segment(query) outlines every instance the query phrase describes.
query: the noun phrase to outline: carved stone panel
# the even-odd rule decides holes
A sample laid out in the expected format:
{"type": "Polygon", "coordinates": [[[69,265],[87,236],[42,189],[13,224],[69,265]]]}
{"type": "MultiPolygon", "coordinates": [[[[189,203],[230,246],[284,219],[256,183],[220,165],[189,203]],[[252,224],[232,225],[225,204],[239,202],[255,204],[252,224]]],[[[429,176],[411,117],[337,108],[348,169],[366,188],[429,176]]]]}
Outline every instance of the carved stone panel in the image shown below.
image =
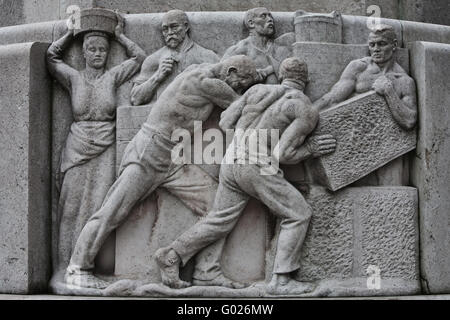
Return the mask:
{"type": "Polygon", "coordinates": [[[297,274],[297,279],[303,281],[322,280],[315,294],[323,293],[328,295],[351,294],[373,295],[380,294],[411,294],[420,290],[418,263],[418,234],[417,189],[408,187],[371,187],[349,188],[335,193],[314,186],[306,198],[313,208],[313,214],[302,252],[301,266],[297,274]],[[370,265],[380,269],[381,285],[383,293],[368,289],[366,282],[370,265]],[[345,288],[345,284],[353,283],[353,289],[345,288]]]}
{"type": "Polygon", "coordinates": [[[416,134],[415,130],[405,131],[395,122],[384,98],[372,91],[366,93],[356,96],[329,109],[321,112],[319,123],[313,134],[333,134],[337,140],[337,147],[335,153],[309,161],[310,168],[319,182],[334,191],[338,190],[354,182],[400,156],[416,148],[416,134]]]}

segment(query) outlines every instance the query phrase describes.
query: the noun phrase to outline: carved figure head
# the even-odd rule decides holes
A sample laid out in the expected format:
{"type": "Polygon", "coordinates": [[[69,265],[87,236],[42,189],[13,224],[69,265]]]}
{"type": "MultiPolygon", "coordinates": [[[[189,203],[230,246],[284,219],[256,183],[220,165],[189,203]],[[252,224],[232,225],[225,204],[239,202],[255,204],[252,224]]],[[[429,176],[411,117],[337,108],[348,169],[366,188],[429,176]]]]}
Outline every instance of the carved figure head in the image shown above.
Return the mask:
{"type": "Polygon", "coordinates": [[[162,25],[161,25],[163,37],[165,42],[168,47],[174,49],[178,47],[184,40],[190,29],[189,25],[189,21],[186,13],[180,10],[171,10],[164,15],[162,19],[162,25]]]}
{"type": "Polygon", "coordinates": [[[290,57],[282,61],[280,65],[279,72],[279,77],[280,81],[287,80],[302,81],[305,85],[308,81],[308,69],[307,64],[303,61],[299,59],[294,57],[290,57]]]}
{"type": "Polygon", "coordinates": [[[220,78],[224,81],[238,93],[240,94],[242,93],[253,84],[254,84],[257,78],[257,72],[256,67],[252,60],[248,57],[244,55],[235,55],[237,56],[232,56],[226,59],[222,62],[222,66],[220,74],[220,78]]]}
{"type": "Polygon", "coordinates": [[[83,42],[83,54],[85,59],[88,66],[95,69],[101,69],[105,67],[107,60],[110,48],[109,38],[105,33],[99,32],[92,32],[85,34],[83,42]]]}
{"type": "Polygon", "coordinates": [[[397,37],[394,29],[392,26],[380,24],[371,29],[368,40],[369,50],[373,61],[378,64],[387,62],[392,58],[398,44],[397,37]]]}
{"type": "Polygon", "coordinates": [[[244,18],[244,23],[250,32],[251,33],[255,33],[262,36],[271,37],[275,34],[275,29],[274,20],[272,15],[269,10],[263,7],[254,8],[247,11],[244,18]]]}

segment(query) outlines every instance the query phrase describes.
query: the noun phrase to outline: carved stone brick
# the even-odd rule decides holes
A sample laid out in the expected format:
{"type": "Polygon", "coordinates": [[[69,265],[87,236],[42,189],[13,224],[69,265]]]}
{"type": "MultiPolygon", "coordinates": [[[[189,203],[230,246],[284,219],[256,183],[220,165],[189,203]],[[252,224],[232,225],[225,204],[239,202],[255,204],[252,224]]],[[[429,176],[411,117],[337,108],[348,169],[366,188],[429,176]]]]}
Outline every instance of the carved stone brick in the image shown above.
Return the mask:
{"type": "MultiPolygon", "coordinates": [[[[370,187],[350,188],[334,193],[319,187],[313,187],[306,199],[313,209],[313,214],[302,252],[301,265],[296,279],[305,281],[318,280],[337,279],[344,282],[353,281],[348,279],[368,278],[367,270],[370,265],[380,268],[381,284],[381,289],[385,294],[391,290],[395,289],[395,285],[404,282],[404,286],[397,289],[397,294],[410,293],[420,290],[419,279],[418,248],[418,233],[417,189],[409,187],[370,187]]],[[[360,294],[365,290],[370,292],[363,281],[360,294]]],[[[330,285],[323,282],[324,286],[330,285]]]]}
{"type": "Polygon", "coordinates": [[[334,153],[309,161],[309,165],[314,175],[320,183],[335,191],[340,189],[354,182],[400,156],[416,148],[416,134],[414,130],[406,131],[395,122],[384,98],[372,91],[354,97],[327,110],[321,112],[319,123],[313,134],[319,135],[324,134],[333,134],[337,141],[337,147],[334,153]]]}

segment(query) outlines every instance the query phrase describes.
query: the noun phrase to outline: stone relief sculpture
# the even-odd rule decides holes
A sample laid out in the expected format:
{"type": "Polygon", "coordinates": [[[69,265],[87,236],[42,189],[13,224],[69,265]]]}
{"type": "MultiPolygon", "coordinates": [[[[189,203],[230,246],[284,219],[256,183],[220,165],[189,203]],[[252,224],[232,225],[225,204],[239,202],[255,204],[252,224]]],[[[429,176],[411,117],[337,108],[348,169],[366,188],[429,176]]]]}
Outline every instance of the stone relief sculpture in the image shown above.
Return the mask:
{"type": "MultiPolygon", "coordinates": [[[[113,11],[96,8],[81,11],[81,28],[66,30],[64,20],[51,23],[51,44],[25,48],[28,56],[0,45],[0,57],[25,58],[27,70],[9,71],[7,78],[30,86],[29,100],[49,109],[49,124],[53,127],[51,147],[62,152],[58,178],[53,178],[59,155],[51,154],[49,186],[60,183],[43,210],[57,218],[58,238],[47,243],[57,247],[54,268],[46,267],[51,277],[49,290],[57,294],[120,296],[186,297],[359,296],[413,294],[433,289],[442,273],[433,260],[441,230],[434,215],[438,210],[444,225],[447,204],[439,202],[447,174],[441,161],[446,122],[442,107],[448,99],[437,98],[447,82],[433,73],[446,61],[448,45],[419,42],[412,34],[419,29],[408,22],[385,19],[370,26],[367,18],[302,11],[276,13],[277,22],[267,8],[256,8],[240,13],[186,13],[180,10],[125,17],[113,11]],[[109,235],[116,237],[116,261],[106,263],[117,273],[103,276],[95,258],[109,235]],[[42,48],[50,75],[63,87],[46,85],[49,102],[35,96],[36,79],[46,78],[45,66],[32,65],[42,48]],[[196,146],[180,164],[179,145],[192,142],[203,148],[200,158],[196,146]],[[127,36],[155,51],[148,55],[124,34],[125,20],[127,36]],[[69,122],[71,130],[63,144],[58,138],[69,122]],[[415,130],[418,120],[433,119],[433,123],[415,130]],[[249,37],[240,36],[242,18],[249,37]],[[74,119],[59,111],[70,106],[74,119]],[[204,160],[206,152],[211,152],[214,164],[204,160]],[[144,25],[150,33],[144,38],[139,29],[144,25]],[[275,30],[295,30],[278,37],[275,30]],[[161,33],[165,46],[156,48],[161,33]],[[82,55],[72,50],[82,43],[82,55]],[[191,23],[197,33],[191,39],[191,23]],[[107,62],[122,61],[109,68],[107,62]],[[417,148],[414,159],[407,154],[417,148]],[[82,71],[72,65],[86,65],[82,71]]],[[[30,265],[36,254],[44,261],[45,248],[26,253],[27,282],[41,270],[30,265]]],[[[31,230],[37,222],[29,199],[26,213],[16,223],[31,230]]],[[[25,117],[28,125],[40,118],[30,101],[25,117]]],[[[15,256],[0,252],[0,276],[6,263],[13,265],[15,256]]],[[[25,240],[32,243],[42,231],[28,232],[25,240]]],[[[17,89],[5,85],[2,77],[0,95],[17,89]]],[[[450,28],[444,31],[433,39],[450,38],[450,28]]],[[[428,38],[438,29],[423,32],[428,38]]]]}
{"type": "MultiPolygon", "coordinates": [[[[174,165],[171,161],[171,152],[175,144],[171,139],[174,130],[185,129],[193,133],[194,121],[205,121],[211,113],[214,105],[226,108],[238,97],[236,92],[249,87],[256,79],[256,69],[253,63],[247,56],[235,56],[215,64],[204,64],[187,70],[176,78],[162,94],[153,107],[147,121],[128,146],[123,157],[118,178],[108,192],[102,206],[89,220],[83,229],[76,244],[65,278],[67,284],[93,288],[107,288],[108,283],[94,276],[92,272],[95,257],[108,234],[120,225],[128,215],[133,206],[140,200],[160,186],[170,189],[172,184],[178,179],[172,177],[174,165]]],[[[183,287],[185,283],[179,282],[174,286],[183,287]]],[[[196,199],[187,198],[182,200],[189,202],[196,199]]]]}
{"type": "Polygon", "coordinates": [[[123,18],[119,15],[111,12],[107,18],[115,19],[117,26],[112,30],[97,28],[89,28],[77,33],[83,35],[83,54],[86,61],[86,68],[80,71],[76,70],[64,62],[62,57],[65,49],[72,43],[74,36],[74,30],[69,30],[64,36],[49,47],[47,55],[48,68],[50,72],[57,80],[71,95],[72,109],[74,119],[62,153],[60,170],[62,178],[58,211],[60,222],[59,226],[58,257],[57,270],[54,271],[54,278],[63,277],[60,273],[64,271],[68,264],[77,238],[85,224],[94,212],[99,209],[105,195],[115,179],[114,165],[115,161],[115,117],[116,109],[115,92],[118,87],[137,73],[145,57],[144,51],[124,35],[123,31],[124,25],[123,18]],[[111,35],[126,49],[130,59],[109,70],[105,69],[110,47],[110,39],[111,35]]]}
{"type": "Polygon", "coordinates": [[[163,35],[166,46],[153,53],[145,60],[139,77],[134,80],[135,84],[131,94],[131,101],[133,105],[139,105],[148,103],[156,99],[173,80],[179,74],[192,64],[209,63],[214,63],[219,61],[218,56],[212,51],[204,48],[192,41],[189,35],[190,29],[188,17],[183,11],[177,10],[171,10],[165,14],[162,20],[161,30],[163,35]]]}
{"type": "Polygon", "coordinates": [[[273,277],[267,288],[268,293],[277,295],[309,293],[314,288],[312,284],[299,282],[291,279],[290,274],[299,268],[300,251],[305,237],[312,212],[301,193],[286,180],[280,170],[274,174],[262,174],[260,170],[274,161],[271,157],[278,157],[279,162],[288,164],[297,163],[313,155],[318,156],[332,152],[335,147],[335,140],[331,137],[325,137],[317,144],[321,147],[313,151],[304,142],[309,133],[315,128],[318,118],[318,113],[303,92],[308,77],[307,66],[296,58],[288,58],[281,63],[279,74],[281,85],[257,85],[248,90],[241,98],[232,104],[226,112],[241,115],[237,121],[226,121],[227,113],[221,123],[222,129],[238,128],[246,131],[241,137],[237,133],[224,158],[232,159],[234,163],[222,163],[218,189],[212,210],[207,216],[178,238],[169,246],[157,251],[156,258],[161,269],[163,283],[172,287],[186,286],[179,278],[179,265],[184,264],[202,248],[222,238],[232,230],[251,196],[263,202],[275,216],[281,218],[280,231],[274,264],[273,277]],[[248,139],[253,130],[279,130],[281,135],[280,141],[273,147],[268,140],[263,147],[270,153],[262,157],[263,152],[259,149],[257,155],[253,154],[250,146],[242,140],[248,139]],[[239,149],[240,144],[246,149],[235,153],[235,147],[239,149]],[[257,159],[255,165],[250,162],[251,158],[257,159]]]}
{"type": "MultiPolygon", "coordinates": [[[[166,46],[153,53],[145,60],[139,77],[134,80],[135,84],[131,93],[131,101],[133,105],[137,105],[155,102],[165,89],[179,74],[192,65],[207,63],[219,63],[219,58],[214,52],[203,47],[191,40],[189,20],[185,12],[178,10],[172,10],[163,15],[161,26],[161,30],[166,46]]],[[[217,189],[217,184],[216,180],[196,165],[186,164],[179,164],[171,169],[170,183],[166,182],[163,187],[178,198],[199,216],[204,216],[210,208],[217,189]]],[[[236,282],[231,281],[222,276],[219,263],[225,239],[212,246],[196,257],[196,262],[193,277],[195,283],[201,283],[205,285],[218,284],[233,287],[240,285],[236,282]]]]}
{"type": "MultiPolygon", "coordinates": [[[[395,60],[395,52],[397,48],[397,36],[392,26],[386,25],[377,25],[370,33],[368,41],[370,56],[352,61],[343,72],[340,79],[329,92],[313,103],[317,109],[323,110],[345,100],[354,95],[374,90],[385,98],[394,119],[404,130],[410,130],[415,126],[417,119],[417,107],[415,82],[395,60]]],[[[399,157],[386,166],[381,168],[371,175],[363,179],[362,184],[366,183],[378,185],[403,185],[403,158],[399,157]]]]}
{"type": "Polygon", "coordinates": [[[244,23],[249,32],[249,36],[231,47],[224,53],[223,59],[233,55],[241,54],[249,56],[254,62],[258,68],[259,82],[278,84],[277,74],[280,64],[283,60],[291,55],[291,49],[278,39],[274,39],[275,31],[275,23],[272,15],[265,7],[249,9],[245,14],[244,23]]]}

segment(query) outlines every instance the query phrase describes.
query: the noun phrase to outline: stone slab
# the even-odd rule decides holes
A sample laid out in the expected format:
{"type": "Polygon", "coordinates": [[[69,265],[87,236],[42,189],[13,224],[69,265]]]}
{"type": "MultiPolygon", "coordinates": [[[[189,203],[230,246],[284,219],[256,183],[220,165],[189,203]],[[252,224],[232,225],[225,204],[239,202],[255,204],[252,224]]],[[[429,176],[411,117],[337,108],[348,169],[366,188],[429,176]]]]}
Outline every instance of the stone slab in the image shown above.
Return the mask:
{"type": "Polygon", "coordinates": [[[450,174],[449,158],[450,154],[450,114],[449,109],[450,93],[449,89],[450,75],[450,45],[425,42],[415,42],[411,49],[412,61],[411,66],[413,75],[417,84],[418,98],[419,124],[417,149],[412,166],[412,183],[419,189],[420,209],[421,261],[421,276],[423,280],[423,288],[429,293],[450,293],[450,190],[449,186],[450,174]]]}
{"type": "Polygon", "coordinates": [[[46,291],[51,266],[50,259],[50,132],[51,85],[46,71],[45,56],[48,44],[42,43],[25,43],[13,45],[0,46],[0,102],[0,111],[2,115],[0,123],[2,157],[0,159],[0,212],[0,293],[21,293],[25,294],[46,291]]]}
{"type": "Polygon", "coordinates": [[[358,180],[400,156],[416,148],[416,130],[405,131],[395,122],[385,99],[373,91],[359,95],[321,112],[318,127],[314,130],[313,135],[331,134],[337,139],[337,147],[334,153],[309,161],[309,167],[313,174],[321,184],[334,191],[342,188],[358,180]]]}
{"type": "Polygon", "coordinates": [[[402,28],[403,32],[403,41],[405,48],[410,42],[419,41],[425,41],[443,43],[450,44],[450,28],[449,26],[429,24],[425,23],[406,21],[401,21],[402,28]]]}
{"type": "MultiPolygon", "coordinates": [[[[328,92],[339,79],[346,66],[353,60],[362,58],[369,55],[368,45],[349,45],[324,43],[298,42],[294,44],[294,56],[299,58],[306,62],[308,66],[309,76],[309,82],[305,90],[308,97],[313,101],[318,99],[328,92]]],[[[397,51],[396,57],[397,61],[405,70],[408,74],[409,68],[409,57],[408,50],[402,48],[397,51]]]]}
{"type": "MultiPolygon", "coordinates": [[[[418,221],[418,206],[417,189],[409,187],[370,187],[348,188],[335,193],[328,191],[324,188],[313,186],[305,198],[314,210],[302,251],[301,266],[297,274],[296,279],[306,281],[332,279],[345,282],[351,279],[368,279],[367,268],[371,265],[377,266],[381,272],[381,290],[376,293],[366,287],[366,281],[354,282],[353,287],[347,287],[348,290],[359,290],[360,295],[372,291],[375,295],[387,293],[382,291],[388,288],[387,284],[404,280],[404,287],[398,287],[398,293],[410,294],[420,292],[419,274],[418,221]]],[[[339,287],[338,283],[326,283],[322,286],[339,287]]]]}

